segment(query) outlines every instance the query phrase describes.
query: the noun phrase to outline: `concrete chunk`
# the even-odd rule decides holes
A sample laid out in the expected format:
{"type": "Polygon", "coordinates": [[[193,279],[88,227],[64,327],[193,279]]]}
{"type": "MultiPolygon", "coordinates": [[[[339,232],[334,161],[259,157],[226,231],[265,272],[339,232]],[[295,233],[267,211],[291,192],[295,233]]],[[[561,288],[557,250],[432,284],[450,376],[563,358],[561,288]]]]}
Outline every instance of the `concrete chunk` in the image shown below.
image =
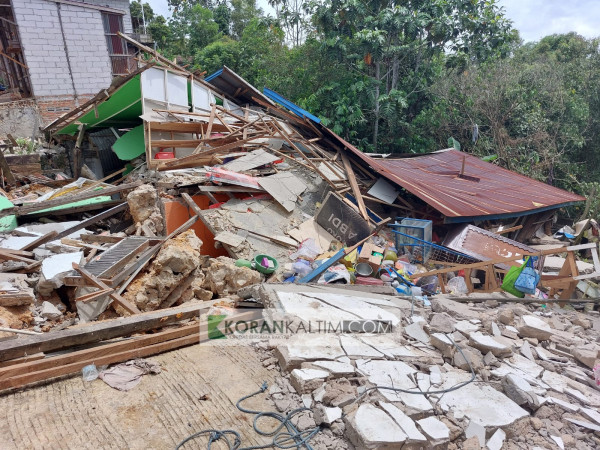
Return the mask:
{"type": "Polygon", "coordinates": [[[439,333],[434,333],[430,336],[431,340],[431,344],[441,352],[444,357],[450,358],[453,356],[455,349],[453,342],[445,334],[439,333]]]}
{"type": "Polygon", "coordinates": [[[443,444],[449,441],[450,437],[450,430],[444,423],[437,419],[433,417],[427,417],[429,418],[422,419],[416,422],[419,426],[423,432],[429,439],[431,445],[435,446],[443,444]]]}
{"type": "Polygon", "coordinates": [[[329,375],[329,371],[314,369],[294,369],[291,373],[290,382],[299,394],[307,393],[316,389],[323,384],[329,375]]]}
{"type": "Polygon", "coordinates": [[[506,434],[503,430],[499,428],[492,436],[492,437],[488,440],[486,445],[488,450],[501,450],[503,445],[506,438],[506,434]]]}
{"type": "Polygon", "coordinates": [[[50,320],[54,320],[60,318],[62,315],[61,311],[57,308],[51,303],[47,301],[43,301],[41,309],[40,316],[50,320]]]}
{"type": "Polygon", "coordinates": [[[336,361],[316,361],[311,364],[313,365],[326,370],[330,372],[334,376],[343,376],[352,375],[355,373],[355,369],[353,365],[349,363],[342,362],[336,361]]]}
{"type": "Polygon", "coordinates": [[[362,404],[357,411],[349,415],[346,419],[347,434],[353,444],[358,448],[366,449],[395,448],[399,448],[407,441],[407,436],[396,422],[387,414],[382,410],[371,404],[362,404]]]}
{"type": "Polygon", "coordinates": [[[485,447],[486,428],[481,425],[471,420],[465,431],[465,435],[467,439],[468,439],[474,436],[477,437],[481,447],[485,447]]]}
{"type": "Polygon", "coordinates": [[[491,351],[496,357],[503,356],[507,356],[512,354],[512,350],[507,346],[499,342],[490,336],[484,335],[479,332],[475,332],[470,334],[469,343],[470,345],[484,353],[491,351]]]}
{"type": "Polygon", "coordinates": [[[338,407],[329,408],[322,405],[318,405],[314,412],[314,419],[317,425],[325,424],[330,425],[335,421],[342,417],[342,409],[338,407]]]}
{"type": "Polygon", "coordinates": [[[530,337],[535,338],[539,340],[547,340],[551,337],[552,333],[552,329],[546,322],[539,318],[535,316],[529,315],[525,315],[521,317],[521,324],[518,328],[520,335],[524,337],[530,337]]]}
{"type": "Polygon", "coordinates": [[[513,374],[507,374],[502,380],[502,384],[504,391],[509,398],[519,405],[527,404],[532,408],[536,409],[540,406],[538,398],[530,384],[524,379],[513,374]]]}
{"type": "Polygon", "coordinates": [[[413,444],[422,445],[426,443],[427,439],[418,429],[414,421],[397,407],[390,403],[383,402],[379,402],[379,406],[389,414],[400,427],[407,436],[406,445],[413,444]]]}
{"type": "Polygon", "coordinates": [[[425,344],[429,344],[431,338],[427,334],[423,329],[421,323],[417,322],[409,325],[404,328],[404,333],[413,339],[425,344]]]}

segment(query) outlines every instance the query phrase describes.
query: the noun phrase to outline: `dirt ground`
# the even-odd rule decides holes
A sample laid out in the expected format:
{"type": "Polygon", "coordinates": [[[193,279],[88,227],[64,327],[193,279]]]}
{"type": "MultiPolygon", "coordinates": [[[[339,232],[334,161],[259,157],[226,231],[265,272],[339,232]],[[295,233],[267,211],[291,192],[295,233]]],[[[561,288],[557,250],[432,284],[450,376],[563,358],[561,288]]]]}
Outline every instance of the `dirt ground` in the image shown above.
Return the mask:
{"type": "MultiPolygon", "coordinates": [[[[100,380],[85,382],[78,376],[42,384],[32,388],[0,395],[0,449],[85,449],[89,448],[172,449],[183,439],[194,432],[208,428],[237,430],[242,435],[242,446],[266,444],[269,440],[256,434],[252,427],[253,416],[237,410],[235,404],[240,398],[257,390],[264,380],[271,386],[279,370],[267,370],[260,361],[258,353],[252,348],[244,346],[228,346],[213,343],[196,345],[148,358],[161,363],[162,374],[144,376],[140,384],[128,392],[121,392],[110,387],[100,380]]],[[[260,410],[275,410],[265,392],[247,401],[243,405],[260,410]]],[[[201,438],[185,445],[185,449],[206,448],[206,439],[201,438]]],[[[212,448],[225,448],[215,444],[212,448]]]]}

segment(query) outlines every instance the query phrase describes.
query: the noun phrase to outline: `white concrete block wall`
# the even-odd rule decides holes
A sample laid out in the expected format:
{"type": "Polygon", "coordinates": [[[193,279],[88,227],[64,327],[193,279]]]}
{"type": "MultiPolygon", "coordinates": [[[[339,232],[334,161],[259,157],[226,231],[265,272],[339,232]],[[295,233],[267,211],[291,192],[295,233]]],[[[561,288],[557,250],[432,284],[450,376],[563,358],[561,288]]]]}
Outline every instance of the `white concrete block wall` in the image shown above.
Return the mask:
{"type": "Polygon", "coordinates": [[[64,48],[56,3],[39,0],[13,0],[13,7],[16,21],[18,26],[26,63],[28,67],[33,91],[36,96],[73,94],[72,84],[64,48]]]}
{"type": "MultiPolygon", "coordinates": [[[[55,2],[44,0],[13,0],[14,13],[19,29],[26,63],[29,69],[33,90],[36,97],[49,96],[94,94],[100,90],[109,86],[112,78],[110,61],[103,28],[100,10],[64,4],[60,4],[60,15],[65,36],[67,51],[66,53],[59,18],[59,5],[55,2]],[[72,78],[70,74],[66,55],[68,51],[72,78]]],[[[127,13],[123,18],[125,32],[131,32],[131,23],[128,0],[86,0],[86,2],[121,10],[127,13]]]]}
{"type": "Polygon", "coordinates": [[[78,94],[96,93],[100,90],[109,86],[112,80],[110,59],[108,53],[100,11],[62,4],[61,9],[61,15],[75,87],[78,94]]]}

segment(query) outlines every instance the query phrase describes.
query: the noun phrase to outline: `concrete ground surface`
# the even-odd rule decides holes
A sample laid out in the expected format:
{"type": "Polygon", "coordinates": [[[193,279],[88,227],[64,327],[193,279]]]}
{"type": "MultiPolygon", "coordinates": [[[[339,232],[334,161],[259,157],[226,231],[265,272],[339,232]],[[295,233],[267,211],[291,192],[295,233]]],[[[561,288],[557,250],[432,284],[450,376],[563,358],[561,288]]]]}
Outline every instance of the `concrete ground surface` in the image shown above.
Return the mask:
{"type": "MultiPolygon", "coordinates": [[[[253,415],[242,413],[234,405],[242,397],[258,390],[264,380],[271,386],[278,371],[264,368],[255,349],[248,346],[230,346],[211,343],[195,345],[148,358],[161,363],[162,373],[155,375],[145,375],[137,386],[128,392],[122,392],[112,388],[99,379],[92,382],[84,382],[80,375],[43,384],[0,396],[0,449],[113,449],[172,449],[183,439],[194,432],[208,428],[237,430],[242,437],[242,446],[261,445],[271,441],[256,434],[252,427],[253,415]]],[[[244,405],[251,408],[273,411],[273,404],[265,392],[246,401],[244,405]]],[[[185,445],[185,449],[206,448],[206,439],[201,438],[185,445]]],[[[215,444],[212,448],[227,448],[215,444]]]]}

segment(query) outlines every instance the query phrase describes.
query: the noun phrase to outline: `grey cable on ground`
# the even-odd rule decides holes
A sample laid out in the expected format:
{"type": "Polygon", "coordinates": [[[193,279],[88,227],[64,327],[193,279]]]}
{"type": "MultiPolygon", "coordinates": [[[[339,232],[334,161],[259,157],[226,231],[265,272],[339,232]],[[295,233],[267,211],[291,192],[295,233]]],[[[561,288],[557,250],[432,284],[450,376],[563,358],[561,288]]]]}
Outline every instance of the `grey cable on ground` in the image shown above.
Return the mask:
{"type": "Polygon", "coordinates": [[[320,431],[320,427],[316,427],[301,432],[295,427],[291,421],[292,417],[299,413],[311,409],[304,407],[298,408],[285,415],[274,412],[264,411],[256,411],[242,407],[241,403],[247,399],[266,391],[268,386],[265,381],[259,390],[242,398],[236,403],[236,407],[242,412],[255,415],[253,426],[254,430],[259,434],[263,436],[273,436],[273,441],[265,445],[240,448],[241,442],[241,436],[236,430],[222,430],[208,429],[197,432],[189,436],[177,445],[176,450],[180,449],[186,443],[202,435],[209,435],[209,440],[206,448],[210,450],[213,443],[221,439],[225,440],[229,450],[251,450],[267,448],[290,449],[294,448],[299,449],[304,448],[308,450],[313,450],[308,441],[320,431]],[[264,417],[270,417],[280,422],[279,426],[273,430],[267,432],[258,428],[258,421],[264,417]],[[233,443],[229,440],[228,436],[233,437],[233,443]],[[285,427],[286,431],[281,431],[285,427]]]}

